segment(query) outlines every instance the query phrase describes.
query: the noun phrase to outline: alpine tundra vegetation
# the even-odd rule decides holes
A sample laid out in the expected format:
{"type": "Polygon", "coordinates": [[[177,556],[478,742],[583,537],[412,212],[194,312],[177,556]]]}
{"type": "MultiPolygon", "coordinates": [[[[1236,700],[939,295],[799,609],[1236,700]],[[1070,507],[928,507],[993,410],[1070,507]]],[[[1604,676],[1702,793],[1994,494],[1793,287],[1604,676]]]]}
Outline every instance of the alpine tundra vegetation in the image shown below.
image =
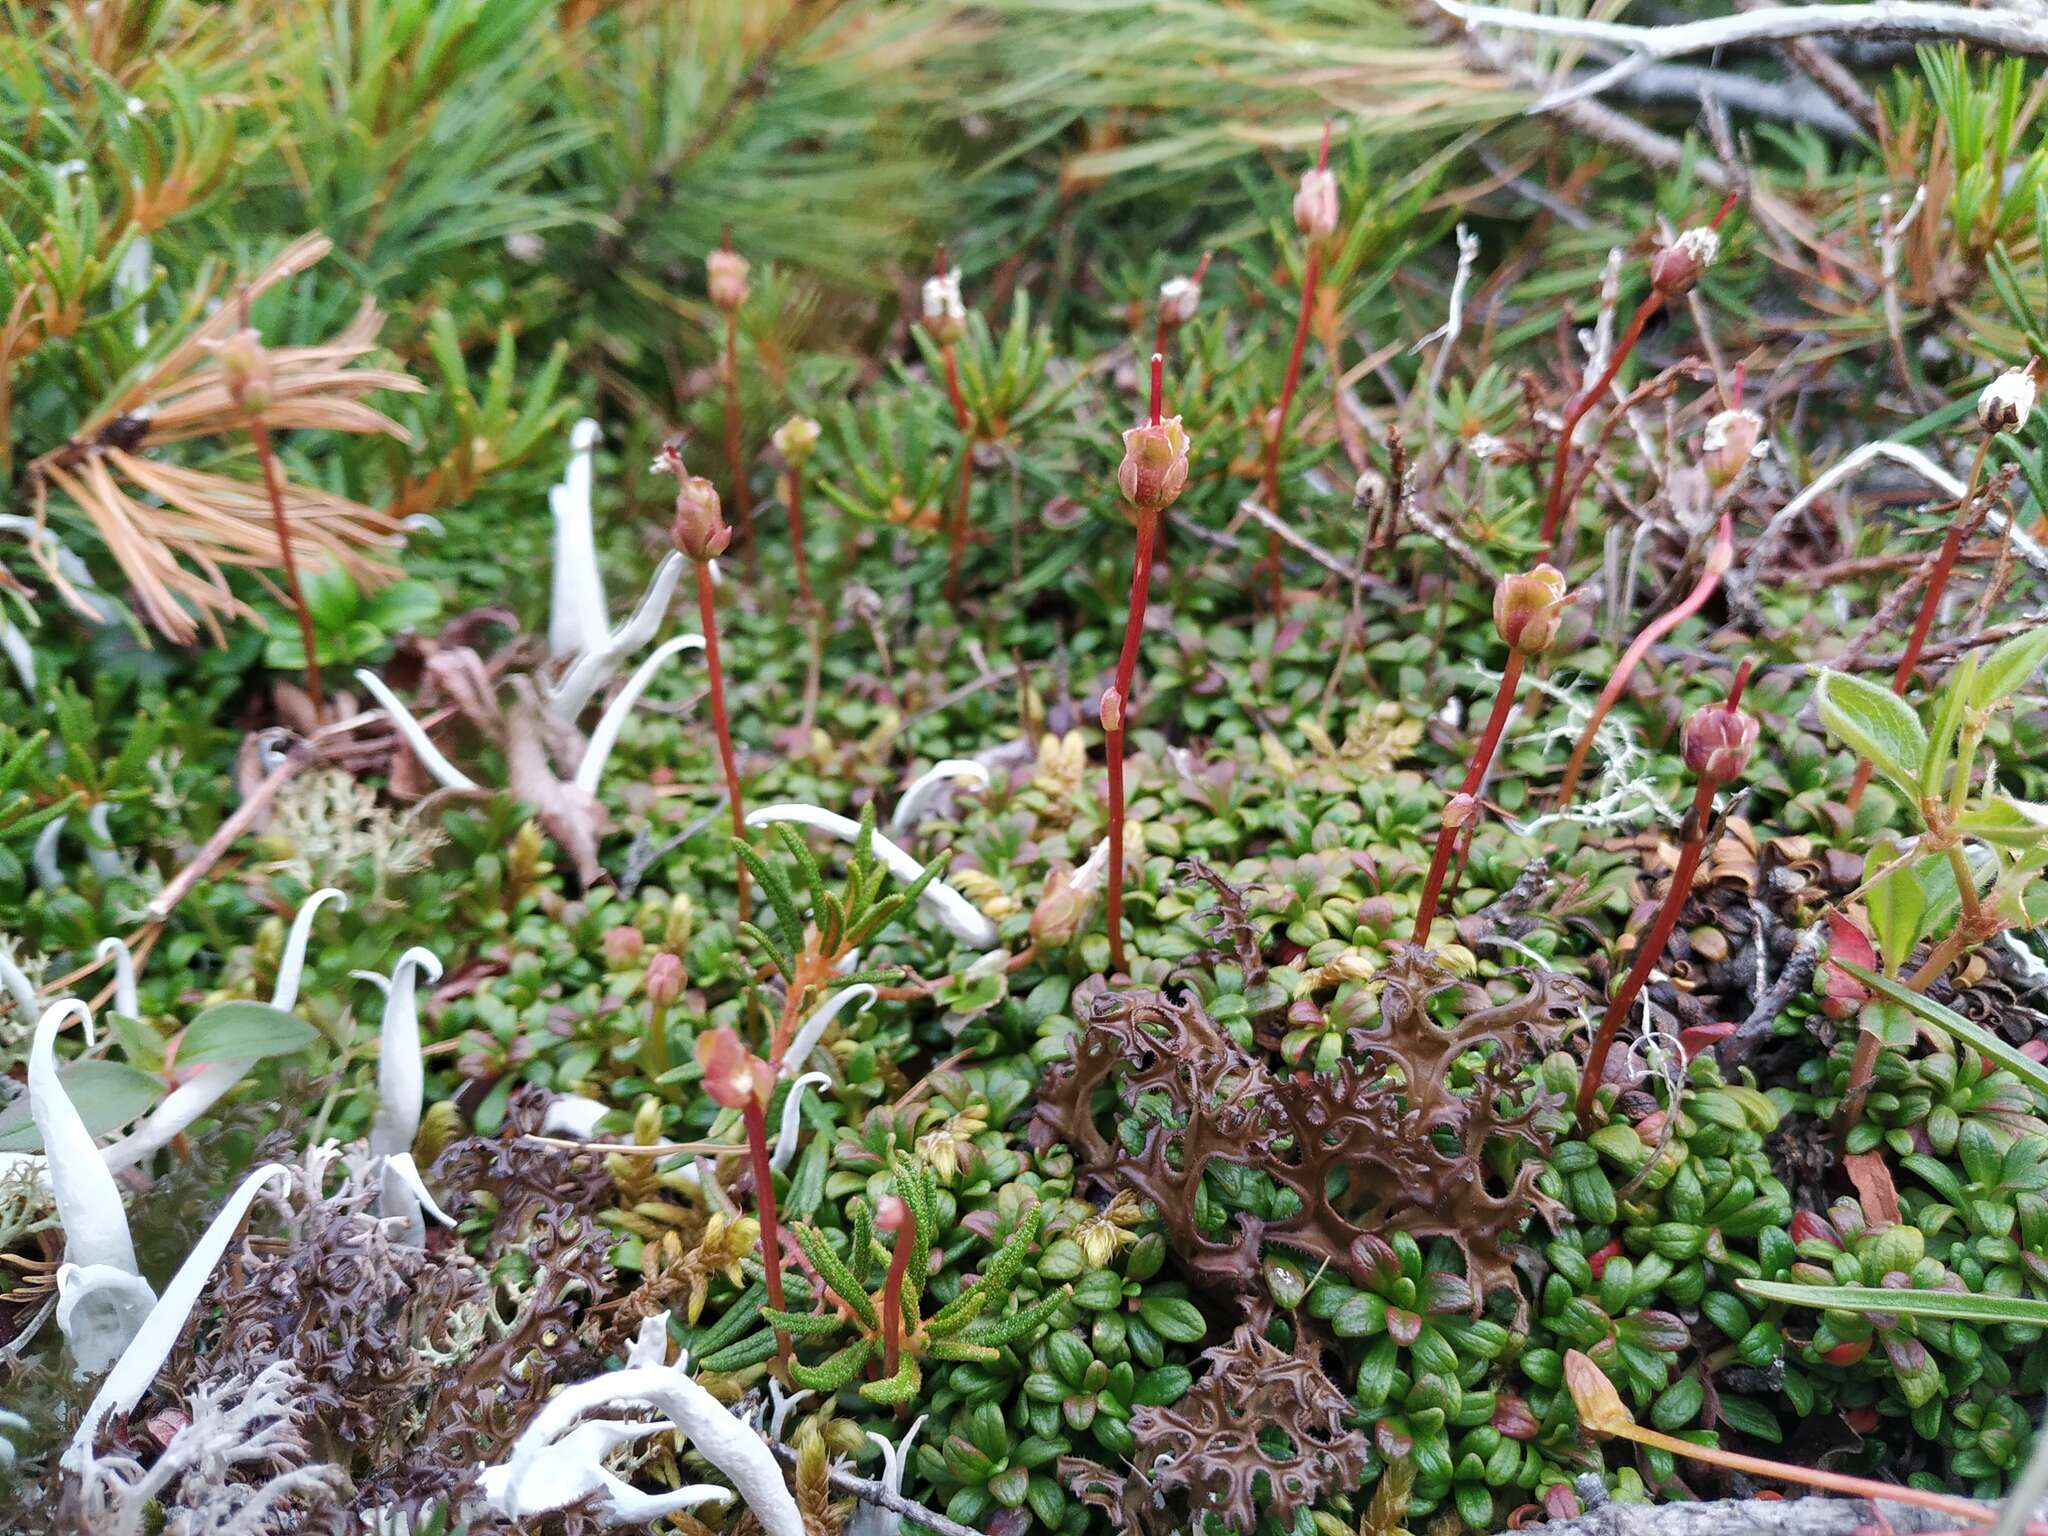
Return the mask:
{"type": "Polygon", "coordinates": [[[479,1535],[641,1529],[691,1536],[1452,1536],[1544,1525],[1560,1536],[2040,1531],[2048,1485],[2048,499],[2048,27],[2037,4],[1364,0],[69,0],[5,8],[0,41],[0,1529],[88,1536],[479,1535]]]}

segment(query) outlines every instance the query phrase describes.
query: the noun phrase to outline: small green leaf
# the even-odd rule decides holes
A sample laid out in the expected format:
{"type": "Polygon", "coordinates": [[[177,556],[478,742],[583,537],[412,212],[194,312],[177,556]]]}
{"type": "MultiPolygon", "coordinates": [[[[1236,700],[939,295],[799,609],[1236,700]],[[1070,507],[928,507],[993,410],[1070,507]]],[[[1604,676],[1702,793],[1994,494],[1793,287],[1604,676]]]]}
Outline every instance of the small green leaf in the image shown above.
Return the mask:
{"type": "Polygon", "coordinates": [[[1998,645],[1985,659],[1977,675],[1971,698],[1972,705],[1980,709],[1998,704],[2025,686],[2044,659],[2048,659],[2048,623],[2035,627],[1998,645]]]}
{"type": "MultiPolygon", "coordinates": [[[[1873,935],[1887,970],[1895,973],[1905,962],[1922,936],[1922,926],[1927,908],[1927,895],[1910,863],[1900,863],[1866,890],[1866,907],[1873,935]]],[[[1897,846],[1888,841],[1877,844],[1866,863],[1866,868],[1878,868],[1897,859],[1897,846]]]]}
{"type": "Polygon", "coordinates": [[[1942,685],[1918,779],[1930,795],[1943,794],[1966,706],[1969,702],[1978,667],[1978,656],[1972,651],[1953,669],[1942,685]]]}
{"type": "Polygon", "coordinates": [[[181,1067],[223,1061],[251,1060],[293,1054],[319,1038],[312,1026],[282,1010],[254,1001],[235,1001],[218,1004],[201,1012],[183,1032],[175,1059],[181,1067]]]}
{"type": "Polygon", "coordinates": [[[2005,847],[2024,848],[2036,846],[2048,840],[2048,806],[2003,795],[1991,795],[1973,803],[1955,820],[1958,829],[1986,842],[2005,847]]]}
{"type": "Polygon", "coordinates": [[[1927,752],[1928,738],[1913,710],[1890,691],[1856,676],[1824,671],[1814,695],[1817,708],[1828,730],[1873,765],[1917,804],[1921,793],[1916,773],[1927,752]]]}
{"type": "MultiPolygon", "coordinates": [[[[163,1085],[156,1079],[126,1064],[88,1057],[59,1065],[59,1079],[91,1135],[98,1136],[121,1128],[150,1109],[163,1093],[163,1085]]],[[[0,1152],[41,1152],[42,1144],[25,1093],[0,1114],[0,1152]]]]}
{"type": "Polygon", "coordinates": [[[357,587],[346,571],[336,562],[323,562],[305,569],[301,574],[301,588],[308,612],[317,631],[338,631],[358,615],[360,597],[357,587]]]}
{"type": "Polygon", "coordinates": [[[1166,1339],[1179,1343],[1191,1343],[1200,1339],[1206,1331],[1206,1322],[1200,1310],[1191,1302],[1181,1298],[1163,1297],[1146,1297],[1139,1302],[1138,1313],[1146,1324],[1166,1339]]]}

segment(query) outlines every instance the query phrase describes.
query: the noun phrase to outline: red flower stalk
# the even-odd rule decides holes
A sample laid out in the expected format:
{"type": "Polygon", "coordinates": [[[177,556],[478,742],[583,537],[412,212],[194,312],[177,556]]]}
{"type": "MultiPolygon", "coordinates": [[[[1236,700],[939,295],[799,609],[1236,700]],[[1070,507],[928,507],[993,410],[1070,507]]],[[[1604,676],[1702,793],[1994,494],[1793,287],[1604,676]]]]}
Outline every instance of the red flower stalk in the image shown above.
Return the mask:
{"type": "MultiPolygon", "coordinates": [[[[764,1114],[775,1087],[775,1073],[768,1063],[749,1051],[730,1027],[722,1026],[699,1035],[695,1050],[704,1074],[705,1091],[722,1107],[742,1111],[758,1208],[765,1283],[770,1307],[785,1311],[781,1274],[779,1228],[764,1114]]],[[[776,1330],[780,1355],[786,1363],[791,1348],[786,1333],[776,1330]]]]}
{"type": "Polygon", "coordinates": [[[1109,863],[1107,893],[1107,922],[1113,970],[1125,967],[1121,929],[1125,818],[1123,749],[1124,731],[1147,600],[1160,514],[1176,500],[1187,480],[1189,441],[1178,416],[1162,419],[1163,355],[1152,356],[1149,422],[1124,432],[1125,455],[1118,471],[1118,487],[1137,518],[1137,539],[1125,634],[1113,684],[1102,696],[1099,715],[1105,731],[1109,802],[1109,863]]]}
{"type": "Polygon", "coordinates": [[[960,388],[953,344],[966,332],[965,315],[958,276],[949,271],[944,245],[935,254],[934,275],[925,282],[922,294],[922,323],[939,345],[949,400],[963,441],[954,512],[948,525],[948,571],[945,590],[949,601],[958,597],[960,572],[966,542],[974,444],[973,418],[960,388]]]}
{"type": "Polygon", "coordinates": [[[1589,1128],[1591,1111],[1615,1037],[1668,942],[1688,897],[1704,848],[1716,791],[1742,774],[1758,733],[1758,721],[1739,710],[1740,699],[1751,669],[1747,659],[1739,667],[1727,702],[1699,710],[1684,723],[1681,741],[1683,758],[1697,779],[1694,800],[1683,827],[1683,840],[1676,868],[1652,927],[1641,943],[1622,986],[1612,996],[1587,1057],[1574,1110],[1582,1133],[1589,1128]]]}
{"type": "MultiPolygon", "coordinates": [[[[1298,320],[1283,380],[1282,392],[1270,425],[1261,494],[1262,505],[1277,518],[1279,511],[1279,464],[1289,412],[1298,386],[1320,273],[1323,241],[1335,232],[1339,210],[1335,177],[1328,169],[1331,125],[1325,122],[1316,168],[1304,176],[1293,205],[1297,227],[1307,241],[1298,320]]],[[[1269,528],[1266,560],[1269,576],[1269,606],[1277,612],[1281,601],[1281,560],[1279,535],[1269,528]]]]}
{"type": "Polygon", "coordinates": [[[1698,582],[1684,599],[1646,624],[1625,651],[1601,693],[1572,751],[1558,795],[1558,807],[1568,805],[1574,794],[1597,731],[1624,690],[1634,670],[1658,641],[1702,608],[1716,590],[1733,563],[1732,515],[1723,511],[1713,542],[1708,547],[1698,582]]]}
{"type": "MultiPolygon", "coordinates": [[[[1944,588],[1953,570],[1970,523],[1968,513],[1976,495],[1989,448],[1997,432],[2016,430],[2032,411],[2036,396],[2030,367],[2010,370],[1984,389],[1979,397],[1978,413],[1983,432],[1964,491],[1928,579],[1915,622],[1893,678],[1892,692],[1902,697],[1922,653],[1944,588]]],[[[1846,802],[1851,811],[1859,807],[1872,775],[1873,765],[1868,759],[1860,761],[1846,802]]]]}
{"type": "Polygon", "coordinates": [[[1576,429],[1585,416],[1604,397],[1639,338],[1646,323],[1667,300],[1689,293],[1718,252],[1718,230],[1737,199],[1731,192],[1709,225],[1686,230],[1671,244],[1660,249],[1650,261],[1651,288],[1636,309],[1598,379],[1571,400],[1562,419],[1540,536],[1546,551],[1553,549],[1568,503],[1566,481],[1576,429]]]}
{"type": "Polygon", "coordinates": [[[1526,659],[1543,653],[1555,637],[1567,599],[1564,575],[1545,563],[1527,573],[1503,578],[1497,585],[1493,605],[1496,630],[1510,650],[1486,725],[1458,794],[1448,801],[1440,826],[1417,917],[1413,943],[1425,945],[1435,917],[1450,861],[1461,832],[1480,812],[1476,796],[1504,732],[1526,659]]]}
{"type": "Polygon", "coordinates": [[[898,1371],[903,1317],[902,1292],[912,1245],[912,1218],[906,1203],[892,1194],[881,1201],[876,1218],[876,1228],[896,1234],[882,1299],[883,1345],[882,1378],[886,1380],[894,1378],[898,1371]]]}
{"type": "Polygon", "coordinates": [[[756,569],[749,491],[743,453],[738,378],[738,314],[748,294],[747,275],[748,263],[733,250],[730,225],[724,229],[722,247],[707,260],[708,290],[713,302],[726,316],[724,347],[721,358],[721,373],[724,386],[724,442],[736,519],[751,575],[756,569]]]}
{"type": "MultiPolygon", "coordinates": [[[[723,520],[717,489],[705,478],[686,475],[678,452],[666,445],[656,467],[676,474],[680,483],[671,538],[676,547],[693,561],[712,715],[728,797],[734,838],[745,838],[744,806],[728,716],[719,646],[711,562],[729,547],[733,533],[723,520]]],[[[737,878],[739,916],[744,923],[750,915],[747,867],[740,865],[737,878]]]]}
{"type": "Polygon", "coordinates": [[[1158,296],[1154,351],[1164,356],[1172,334],[1193,318],[1198,311],[1202,293],[1202,284],[1213,256],[1211,251],[1204,253],[1192,275],[1188,277],[1174,276],[1162,284],[1158,296]]]}
{"type": "Polygon", "coordinates": [[[223,378],[233,401],[246,418],[245,423],[260,464],[287,585],[301,637],[305,660],[307,690],[316,720],[326,714],[313,622],[301,586],[284,506],[282,474],[262,415],[274,398],[274,379],[270,359],[256,331],[247,327],[247,296],[242,301],[244,328],[228,336],[215,347],[223,378]]]}
{"type": "Polygon", "coordinates": [[[819,423],[807,417],[795,416],[773,434],[773,444],[787,462],[787,505],[791,540],[800,601],[806,609],[813,605],[813,597],[807,565],[802,508],[802,482],[804,465],[814,450],[821,434],[819,423]]]}

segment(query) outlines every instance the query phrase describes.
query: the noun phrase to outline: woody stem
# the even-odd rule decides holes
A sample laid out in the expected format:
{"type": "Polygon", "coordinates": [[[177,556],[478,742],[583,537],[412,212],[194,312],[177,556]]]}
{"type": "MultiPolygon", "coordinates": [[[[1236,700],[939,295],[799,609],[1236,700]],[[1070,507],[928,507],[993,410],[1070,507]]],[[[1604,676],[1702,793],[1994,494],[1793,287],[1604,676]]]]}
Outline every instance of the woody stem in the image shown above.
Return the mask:
{"type": "Polygon", "coordinates": [[[1552,548],[1566,510],[1566,481],[1574,435],[1579,422],[1605,394],[1639,338],[1646,322],[1663,303],[1663,294],[1654,288],[1639,304],[1600,377],[1570,402],[1562,421],[1540,535],[1546,550],[1552,548]]]}
{"type": "MultiPolygon", "coordinates": [[[[704,636],[711,711],[728,795],[733,837],[745,839],[744,806],[727,710],[717,628],[714,591],[708,561],[695,561],[695,581],[701,628],[704,636]]],[[[739,917],[743,923],[750,917],[748,873],[743,863],[737,871],[739,917]]]]}
{"type": "MultiPolygon", "coordinates": [[[[1511,648],[1482,738],[1471,760],[1459,794],[1465,796],[1475,794],[1482,783],[1505,728],[1524,663],[1522,652],[1511,648]]],[[[1434,920],[1444,880],[1457,839],[1458,827],[1447,820],[1441,822],[1418,913],[1413,943],[1424,945],[1434,920]]]]}
{"type": "Polygon", "coordinates": [[[300,581],[285,514],[282,473],[270,441],[267,428],[260,419],[252,418],[249,423],[249,431],[260,463],[283,568],[300,632],[305,659],[307,688],[316,720],[324,717],[326,713],[313,624],[300,581]]]}
{"type": "Polygon", "coordinates": [[[1690,893],[1712,815],[1716,781],[1701,776],[1687,821],[1679,858],[1660,910],[1638,950],[1623,984],[1611,998],[1588,1055],[1574,1108],[1582,1134],[1587,1130],[1593,1102],[1618,1029],[1664,951],[1690,893]]]}
{"type": "Polygon", "coordinates": [[[1109,796],[1109,862],[1107,892],[1107,923],[1113,969],[1122,970],[1125,964],[1121,925],[1124,872],[1124,732],[1149,589],[1159,515],[1155,509],[1137,509],[1137,541],[1124,640],[1112,687],[1114,708],[1105,712],[1105,739],[1109,796]]]}
{"type": "MultiPolygon", "coordinates": [[[[769,1305],[777,1311],[785,1310],[780,1261],[779,1226],[765,1122],[765,1111],[758,1098],[749,1095],[743,1114],[753,1178],[755,1184],[765,1282],[769,1305]]],[[[784,1330],[776,1329],[779,1356],[786,1364],[790,1351],[790,1341],[784,1330]]]]}

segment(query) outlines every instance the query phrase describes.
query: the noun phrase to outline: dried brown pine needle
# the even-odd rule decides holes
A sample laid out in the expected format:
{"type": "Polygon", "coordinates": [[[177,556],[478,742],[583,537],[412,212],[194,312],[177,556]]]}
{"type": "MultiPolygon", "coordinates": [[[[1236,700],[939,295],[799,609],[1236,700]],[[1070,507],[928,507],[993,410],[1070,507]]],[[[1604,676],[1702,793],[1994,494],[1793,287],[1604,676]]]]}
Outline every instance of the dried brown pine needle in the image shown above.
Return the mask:
{"type": "MultiPolygon", "coordinates": [[[[224,638],[220,619],[253,616],[227,583],[229,568],[275,571],[283,564],[266,494],[259,483],[152,459],[146,451],[175,442],[238,436],[248,420],[232,398],[215,349],[239,324],[248,300],[317,263],[332,246],[325,236],[301,238],[248,283],[236,301],[223,303],[162,358],[134,374],[84,423],[71,441],[30,466],[36,517],[45,520],[50,490],[74,504],[92,521],[125,576],[148,625],[176,644],[191,643],[202,626],[217,644],[224,638]]],[[[419,392],[424,386],[400,371],[352,366],[375,348],[382,315],[366,302],[347,326],[324,344],[271,350],[274,390],[259,419],[268,430],[309,429],[408,437],[402,426],[360,398],[374,391],[419,392]]],[[[401,529],[394,515],[331,493],[286,482],[283,501],[293,554],[300,562],[338,562],[359,586],[375,586],[396,573],[373,553],[392,544],[401,529]]],[[[70,602],[85,607],[39,539],[34,545],[45,572],[70,602]]]]}

